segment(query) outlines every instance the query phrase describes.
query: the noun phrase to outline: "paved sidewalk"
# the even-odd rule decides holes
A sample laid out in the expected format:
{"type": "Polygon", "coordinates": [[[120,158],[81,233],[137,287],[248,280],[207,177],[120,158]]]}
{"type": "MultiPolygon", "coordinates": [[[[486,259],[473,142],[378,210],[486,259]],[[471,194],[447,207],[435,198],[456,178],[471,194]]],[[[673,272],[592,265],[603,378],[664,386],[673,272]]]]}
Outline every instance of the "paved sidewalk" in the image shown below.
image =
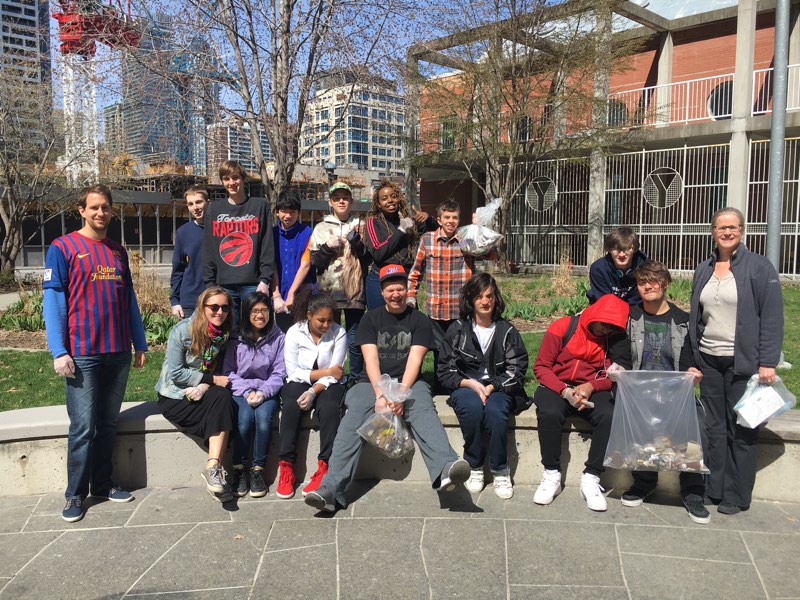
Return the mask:
{"type": "Polygon", "coordinates": [[[607,514],[588,511],[575,488],[567,488],[550,507],[534,506],[532,486],[517,486],[512,501],[497,500],[491,487],[471,498],[464,489],[440,497],[424,483],[382,481],[376,485],[360,481],[357,501],[333,518],[317,514],[300,498],[280,501],[271,490],[266,499],[245,499],[223,506],[210,499],[203,487],[139,489],[130,505],[103,502],[90,506],[84,520],[70,525],[60,519],[63,497],[59,494],[2,499],[0,518],[0,598],[105,598],[138,597],[220,599],[260,598],[371,599],[407,598],[532,599],[743,599],[800,597],[800,504],[755,501],[748,512],[726,517],[713,511],[710,525],[693,524],[675,497],[657,496],[640,508],[625,508],[611,497],[607,514]]]}

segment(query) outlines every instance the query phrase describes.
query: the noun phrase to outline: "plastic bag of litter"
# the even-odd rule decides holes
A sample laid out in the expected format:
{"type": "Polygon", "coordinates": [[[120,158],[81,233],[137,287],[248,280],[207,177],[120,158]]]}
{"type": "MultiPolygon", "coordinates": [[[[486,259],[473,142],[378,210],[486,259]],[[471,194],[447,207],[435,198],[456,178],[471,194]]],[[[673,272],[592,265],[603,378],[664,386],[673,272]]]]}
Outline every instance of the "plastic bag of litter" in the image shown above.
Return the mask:
{"type": "Polygon", "coordinates": [[[747,428],[755,428],[768,419],[782,414],[794,407],[796,403],[796,398],[785,386],[781,378],[777,375],[774,384],[762,384],[758,382],[758,374],[754,374],[750,379],[744,394],[734,407],[737,414],[737,423],[747,428]]]}
{"type": "Polygon", "coordinates": [[[696,401],[694,394],[694,377],[682,372],[637,371],[631,370],[616,373],[617,388],[611,432],[603,466],[642,471],[686,471],[702,473],[709,473],[704,463],[696,401]]]}
{"type": "MultiPolygon", "coordinates": [[[[372,414],[358,430],[359,435],[390,458],[398,458],[413,450],[413,442],[403,418],[387,410],[372,414]]],[[[380,395],[388,401],[395,403],[404,403],[410,394],[409,388],[384,373],[376,386],[380,395]]]]}
{"type": "Polygon", "coordinates": [[[476,211],[476,222],[462,227],[457,230],[456,234],[462,252],[469,255],[480,256],[485,255],[493,249],[504,236],[489,228],[499,209],[502,202],[501,198],[496,198],[484,207],[479,207],[476,211]]]}

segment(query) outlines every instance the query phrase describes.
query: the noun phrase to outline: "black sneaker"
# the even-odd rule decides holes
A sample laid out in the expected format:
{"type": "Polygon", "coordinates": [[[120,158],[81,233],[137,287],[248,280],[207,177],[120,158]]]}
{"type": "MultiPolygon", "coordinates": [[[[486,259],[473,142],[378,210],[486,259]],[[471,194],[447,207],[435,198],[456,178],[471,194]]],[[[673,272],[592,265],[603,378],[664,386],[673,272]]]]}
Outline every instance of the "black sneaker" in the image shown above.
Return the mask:
{"type": "Polygon", "coordinates": [[[742,509],[738,506],[722,501],[717,505],[717,511],[722,514],[729,515],[733,515],[739,513],[742,509]]]}
{"type": "Polygon", "coordinates": [[[655,487],[647,488],[640,487],[636,484],[635,484],[621,496],[621,501],[622,505],[628,507],[636,507],[642,505],[645,499],[654,493],[656,488],[655,487]]]}
{"type": "Polygon", "coordinates": [[[255,466],[250,470],[250,493],[251,497],[258,498],[265,496],[267,493],[267,486],[263,477],[263,468],[255,466]]]}
{"type": "Polygon", "coordinates": [[[704,504],[703,497],[696,494],[689,494],[683,498],[683,503],[688,512],[690,519],[696,523],[705,524],[710,522],[710,513],[704,504]]]}
{"type": "Polygon", "coordinates": [[[243,465],[234,465],[229,483],[231,492],[234,496],[243,497],[247,495],[248,491],[247,472],[243,465]]]}
{"type": "Polygon", "coordinates": [[[445,469],[443,474],[440,479],[440,486],[435,490],[439,492],[446,491],[452,491],[459,485],[465,483],[469,478],[471,473],[471,469],[468,462],[462,458],[448,464],[445,469]]]}
{"type": "Polygon", "coordinates": [[[132,494],[116,486],[112,486],[107,492],[92,492],[91,496],[98,498],[106,499],[118,503],[124,503],[132,501],[134,498],[132,494]]]}
{"type": "Polygon", "coordinates": [[[81,498],[76,497],[67,499],[65,506],[62,512],[62,519],[67,522],[75,522],[81,520],[84,515],[81,498]]]}

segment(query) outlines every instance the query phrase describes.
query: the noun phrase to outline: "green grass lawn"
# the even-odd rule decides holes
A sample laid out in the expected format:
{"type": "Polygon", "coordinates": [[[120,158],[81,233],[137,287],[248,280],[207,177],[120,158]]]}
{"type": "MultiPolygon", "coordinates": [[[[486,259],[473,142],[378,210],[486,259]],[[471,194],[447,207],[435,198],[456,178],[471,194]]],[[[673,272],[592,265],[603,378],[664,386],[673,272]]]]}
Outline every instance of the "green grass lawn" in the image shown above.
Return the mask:
{"type": "MultiPolygon", "coordinates": [[[[20,352],[0,351],[0,411],[42,406],[59,405],[65,402],[63,380],[54,373],[50,354],[46,352],[20,352]]],[[[787,361],[795,366],[791,369],[778,371],[788,389],[796,395],[800,392],[800,286],[786,286],[784,290],[785,333],[783,347],[787,361]]],[[[153,351],[148,353],[147,364],[143,370],[132,369],[126,393],[126,401],[153,401],[157,399],[154,389],[164,358],[164,352],[153,351]]],[[[538,278],[531,279],[515,278],[514,284],[504,282],[503,288],[509,290],[511,298],[522,299],[542,286],[538,278]],[[520,289],[513,289],[515,283],[520,289]]],[[[522,337],[530,355],[531,367],[541,342],[542,333],[524,333],[522,337]]],[[[423,373],[428,381],[432,381],[433,365],[432,353],[428,353],[423,364],[423,373]]],[[[530,395],[538,386],[529,368],[526,387],[530,395]]],[[[688,297],[688,290],[680,295],[688,297]]],[[[682,303],[683,298],[677,298],[678,303],[682,303]]]]}

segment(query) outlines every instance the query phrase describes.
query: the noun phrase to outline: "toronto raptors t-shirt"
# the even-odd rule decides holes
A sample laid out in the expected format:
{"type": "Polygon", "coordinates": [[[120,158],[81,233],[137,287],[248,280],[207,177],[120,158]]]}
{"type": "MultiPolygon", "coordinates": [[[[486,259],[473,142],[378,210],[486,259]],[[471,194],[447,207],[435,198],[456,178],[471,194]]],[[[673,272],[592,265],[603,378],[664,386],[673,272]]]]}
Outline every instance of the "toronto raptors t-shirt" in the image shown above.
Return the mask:
{"type": "MultiPolygon", "coordinates": [[[[380,372],[402,381],[410,349],[414,345],[430,348],[432,344],[432,328],[430,319],[425,314],[409,307],[402,313],[396,315],[388,312],[384,305],[367,312],[360,322],[355,342],[360,346],[366,344],[377,344],[380,372]]],[[[360,381],[368,381],[366,373],[360,381]]]]}
{"type": "Polygon", "coordinates": [[[268,205],[264,199],[248,197],[241,205],[233,204],[224,199],[211,202],[206,211],[204,227],[203,255],[204,259],[203,280],[208,285],[214,284],[223,286],[242,285],[256,285],[261,281],[269,282],[272,276],[274,260],[274,250],[268,205]]]}

